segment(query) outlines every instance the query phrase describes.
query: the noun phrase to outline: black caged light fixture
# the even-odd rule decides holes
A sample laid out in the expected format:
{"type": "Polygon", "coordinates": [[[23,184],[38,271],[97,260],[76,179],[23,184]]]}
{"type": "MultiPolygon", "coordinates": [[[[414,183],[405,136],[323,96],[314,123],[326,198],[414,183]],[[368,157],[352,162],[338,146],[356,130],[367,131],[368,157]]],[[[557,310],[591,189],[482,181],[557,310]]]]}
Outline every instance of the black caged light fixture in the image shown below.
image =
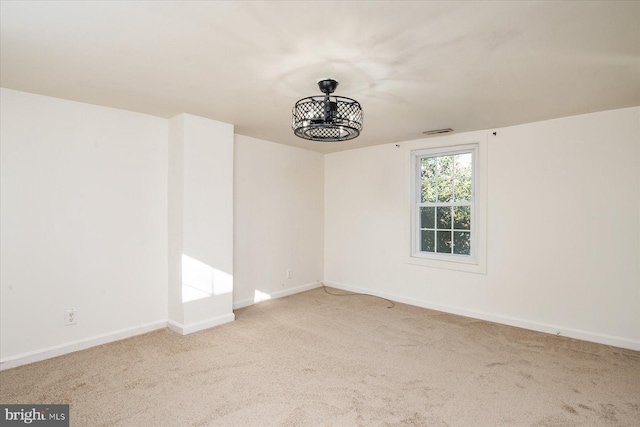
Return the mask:
{"type": "Polygon", "coordinates": [[[318,82],[319,89],[326,95],[312,96],[301,99],[294,105],[292,113],[292,128],[297,136],[304,139],[320,142],[334,142],[351,140],[358,137],[363,128],[363,113],[360,103],[350,98],[338,96],[330,96],[335,90],[338,85],[337,81],[330,79],[326,79],[318,82]]]}

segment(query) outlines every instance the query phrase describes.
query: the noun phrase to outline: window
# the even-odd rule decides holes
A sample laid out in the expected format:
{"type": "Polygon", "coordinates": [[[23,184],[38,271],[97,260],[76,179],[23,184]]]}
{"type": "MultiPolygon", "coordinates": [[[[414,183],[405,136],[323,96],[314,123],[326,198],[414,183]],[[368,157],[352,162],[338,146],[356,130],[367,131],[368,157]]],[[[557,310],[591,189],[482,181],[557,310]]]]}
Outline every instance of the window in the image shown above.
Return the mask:
{"type": "Polygon", "coordinates": [[[477,232],[476,217],[477,207],[475,193],[478,149],[477,145],[463,146],[415,151],[412,155],[414,185],[412,191],[412,257],[467,263],[476,263],[477,247],[477,232]]]}

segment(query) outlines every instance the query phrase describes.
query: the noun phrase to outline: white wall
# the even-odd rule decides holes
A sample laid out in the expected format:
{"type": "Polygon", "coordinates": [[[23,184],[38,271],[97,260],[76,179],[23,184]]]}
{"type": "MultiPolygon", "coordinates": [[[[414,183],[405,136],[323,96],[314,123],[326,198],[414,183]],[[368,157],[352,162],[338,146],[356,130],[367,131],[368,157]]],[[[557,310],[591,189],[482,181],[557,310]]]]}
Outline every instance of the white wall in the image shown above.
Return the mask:
{"type": "MultiPolygon", "coordinates": [[[[409,264],[409,202],[407,161],[411,150],[434,143],[434,139],[379,146],[330,154],[325,157],[325,280],[338,287],[369,292],[426,307],[630,348],[640,348],[640,107],[565,118],[499,129],[495,137],[488,131],[488,217],[487,274],[468,273],[409,264]]],[[[447,143],[447,137],[440,137],[435,142],[447,143]]]]}
{"type": "Polygon", "coordinates": [[[179,285],[171,294],[168,282],[176,278],[181,283],[180,263],[169,265],[185,252],[227,274],[233,261],[234,308],[314,287],[322,279],[337,286],[370,292],[418,305],[640,350],[640,108],[623,109],[499,129],[495,137],[488,132],[489,167],[487,275],[467,273],[409,264],[409,219],[407,161],[410,151],[426,143],[418,140],[326,155],[238,135],[232,141],[228,124],[217,130],[228,135],[219,154],[227,165],[201,179],[198,154],[213,148],[198,137],[211,123],[195,117],[188,131],[182,118],[179,126],[169,128],[167,119],[3,89],[0,93],[0,357],[4,367],[35,354],[50,356],[165,326],[170,313],[189,324],[206,317],[213,307],[194,307],[187,319],[179,285]],[[186,219],[184,204],[169,203],[168,197],[184,197],[185,176],[189,175],[190,212],[197,214],[200,195],[207,196],[205,218],[186,219]],[[167,140],[178,136],[191,139],[198,148],[195,163],[184,160],[184,147],[168,146],[167,140]],[[78,309],[78,325],[63,326],[64,310],[78,309]],[[207,243],[219,238],[234,249],[221,255],[207,243]],[[187,220],[192,238],[204,226],[203,240],[183,239],[187,220]],[[174,166],[188,164],[194,175],[174,166]]]}
{"type": "Polygon", "coordinates": [[[233,152],[234,138],[232,125],[192,115],[182,114],[169,120],[169,176],[171,181],[169,185],[169,300],[170,326],[182,333],[189,333],[233,320],[233,152]]]}
{"type": "Polygon", "coordinates": [[[117,337],[165,326],[167,314],[167,120],[156,117],[9,90],[0,89],[1,188],[0,357],[4,359],[106,336],[117,337]],[[63,321],[65,309],[77,308],[77,326],[65,326],[63,321]]]}
{"type": "Polygon", "coordinates": [[[184,307],[182,295],[182,270],[183,236],[184,160],[184,115],[179,115],[169,119],[168,140],[168,239],[167,243],[168,249],[168,321],[173,322],[177,325],[184,325],[184,307]]]}
{"type": "Polygon", "coordinates": [[[235,135],[234,195],[234,307],[242,307],[270,297],[278,297],[313,287],[323,278],[323,222],[324,156],[318,153],[243,136],[235,135]],[[286,279],[286,272],[289,268],[292,272],[291,278],[286,279]]]}
{"type": "Polygon", "coordinates": [[[135,113],[2,89],[1,110],[2,189],[1,234],[1,369],[73,351],[166,326],[169,319],[171,326],[185,333],[233,320],[234,295],[236,306],[248,305],[267,297],[277,297],[314,287],[323,275],[323,154],[239,136],[238,171],[234,178],[234,138],[232,125],[184,114],[168,120],[135,113]],[[183,254],[201,263],[214,272],[210,297],[183,302],[183,254]],[[64,310],[77,308],[78,325],[63,326],[64,310]],[[234,202],[239,208],[235,230],[239,260],[234,267],[234,202]],[[238,276],[238,292],[233,292],[234,274],[238,276]],[[292,269],[292,277],[285,280],[286,269],[292,269]],[[219,277],[229,280],[220,288],[219,277]],[[263,297],[254,299],[258,288],[263,297]]]}

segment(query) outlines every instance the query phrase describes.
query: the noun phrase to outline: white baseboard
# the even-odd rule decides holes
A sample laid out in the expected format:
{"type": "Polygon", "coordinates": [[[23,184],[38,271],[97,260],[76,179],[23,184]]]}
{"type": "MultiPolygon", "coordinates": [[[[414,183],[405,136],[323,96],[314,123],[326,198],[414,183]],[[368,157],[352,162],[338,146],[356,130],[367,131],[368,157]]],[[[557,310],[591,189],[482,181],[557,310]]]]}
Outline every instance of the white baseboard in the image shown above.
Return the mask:
{"type": "Polygon", "coordinates": [[[198,322],[185,325],[179,323],[172,320],[167,320],[166,326],[170,329],[182,335],[186,335],[234,321],[236,316],[232,313],[228,314],[224,315],[198,322]]]}
{"type": "Polygon", "coordinates": [[[315,282],[303,285],[268,294],[269,298],[257,300],[255,299],[247,299],[239,301],[233,303],[233,310],[238,309],[252,305],[261,302],[269,300],[283,297],[310,290],[321,286],[321,282],[315,282]]]}
{"type": "MultiPolygon", "coordinates": [[[[623,348],[640,351],[640,341],[621,337],[574,329],[516,318],[488,313],[429,302],[331,281],[323,281],[328,286],[347,291],[370,294],[402,303],[429,309],[522,328],[557,335],[623,348]]],[[[40,361],[139,335],[167,327],[176,332],[185,335],[233,321],[236,315],[232,313],[192,324],[185,325],[169,320],[164,320],[150,323],[47,348],[0,359],[0,371],[40,361]]],[[[321,281],[304,285],[270,294],[271,299],[275,299],[316,288],[321,286],[321,281]]],[[[233,303],[233,308],[237,309],[255,304],[256,300],[248,299],[233,303]]]]}
{"type": "Polygon", "coordinates": [[[46,348],[9,357],[0,360],[0,371],[23,365],[32,363],[101,345],[164,328],[167,326],[167,321],[164,320],[142,325],[92,337],[46,348]]]}
{"type": "MultiPolygon", "coordinates": [[[[9,357],[0,359],[0,371],[48,359],[127,338],[167,327],[181,335],[185,335],[234,321],[236,316],[232,313],[199,322],[185,325],[171,320],[164,320],[83,339],[9,357]]],[[[319,287],[321,282],[315,282],[310,284],[299,286],[270,294],[271,299],[279,298],[319,287]]],[[[236,309],[255,304],[256,300],[246,300],[234,303],[233,308],[236,309]]]]}
{"type": "Polygon", "coordinates": [[[640,341],[622,337],[581,330],[570,328],[501,315],[466,309],[458,307],[434,303],[401,296],[359,287],[337,282],[327,281],[323,281],[325,285],[342,290],[373,295],[410,305],[492,322],[557,335],[628,349],[640,351],[640,341]]]}

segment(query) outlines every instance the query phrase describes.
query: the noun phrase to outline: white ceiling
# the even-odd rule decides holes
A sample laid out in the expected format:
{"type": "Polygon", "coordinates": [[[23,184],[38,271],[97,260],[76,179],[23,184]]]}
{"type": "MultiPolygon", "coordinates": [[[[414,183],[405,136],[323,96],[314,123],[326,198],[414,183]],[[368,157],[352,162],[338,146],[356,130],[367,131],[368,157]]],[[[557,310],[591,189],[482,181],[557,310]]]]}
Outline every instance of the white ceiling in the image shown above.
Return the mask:
{"type": "Polygon", "coordinates": [[[168,118],[184,112],[234,124],[237,133],[326,153],[346,149],[421,138],[424,130],[452,127],[456,132],[493,128],[583,113],[640,105],[640,2],[549,2],[388,2],[380,1],[328,2],[82,1],[0,2],[0,85],[8,88],[140,112],[168,118]],[[299,98],[320,94],[316,81],[327,76],[340,82],[335,94],[357,99],[364,109],[364,131],[358,139],[341,143],[316,143],[296,138],[291,130],[291,108],[299,98]]]}

